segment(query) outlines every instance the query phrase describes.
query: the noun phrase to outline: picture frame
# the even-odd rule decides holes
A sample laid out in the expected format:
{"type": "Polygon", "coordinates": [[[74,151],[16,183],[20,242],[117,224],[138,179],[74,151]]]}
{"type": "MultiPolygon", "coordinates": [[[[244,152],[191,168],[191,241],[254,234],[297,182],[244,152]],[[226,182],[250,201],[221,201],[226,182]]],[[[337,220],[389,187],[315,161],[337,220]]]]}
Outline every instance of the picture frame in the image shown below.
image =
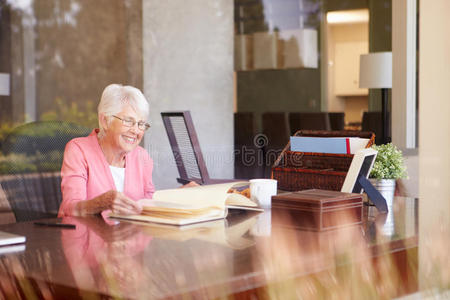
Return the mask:
{"type": "Polygon", "coordinates": [[[353,193],[360,193],[365,192],[376,207],[380,213],[388,213],[389,210],[385,198],[373,186],[367,178],[368,178],[377,156],[377,151],[371,148],[358,150],[354,156],[348,172],[340,192],[353,193]]]}
{"type": "Polygon", "coordinates": [[[365,148],[367,149],[362,149],[356,152],[354,156],[349,169],[343,185],[340,192],[355,193],[362,193],[364,189],[358,181],[358,177],[362,176],[367,179],[369,175],[375,161],[377,155],[377,151],[371,148],[365,148]]]}

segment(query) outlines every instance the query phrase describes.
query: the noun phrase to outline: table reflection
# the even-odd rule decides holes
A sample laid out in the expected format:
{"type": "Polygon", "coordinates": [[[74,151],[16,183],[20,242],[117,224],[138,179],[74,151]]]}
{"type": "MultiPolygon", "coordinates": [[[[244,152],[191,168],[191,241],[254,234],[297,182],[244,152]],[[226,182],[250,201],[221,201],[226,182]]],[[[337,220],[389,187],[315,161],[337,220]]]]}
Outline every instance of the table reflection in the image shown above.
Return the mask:
{"type": "Polygon", "coordinates": [[[249,233],[255,226],[258,221],[259,213],[241,213],[230,213],[230,217],[225,219],[199,223],[183,226],[163,225],[165,224],[129,222],[139,225],[142,231],[153,237],[165,240],[181,241],[180,242],[192,240],[206,241],[212,243],[225,246],[234,249],[243,249],[254,245],[254,241],[249,233]]]}
{"type": "Polygon", "coordinates": [[[63,223],[71,223],[77,226],[76,230],[61,230],[61,241],[64,252],[77,286],[85,287],[89,290],[104,290],[112,292],[119,296],[125,296],[130,293],[144,287],[145,283],[141,275],[143,270],[142,258],[137,257],[150,243],[151,237],[142,232],[137,226],[125,223],[115,223],[100,217],[90,217],[86,218],[78,217],[67,217],[63,219],[63,223]]]}
{"type": "Polygon", "coordinates": [[[9,279],[9,289],[11,293],[23,287],[16,283],[30,281],[30,286],[38,286],[37,298],[44,294],[67,295],[68,288],[78,296],[87,297],[97,294],[109,297],[142,298],[189,297],[218,298],[237,294],[243,297],[270,297],[284,299],[294,298],[298,295],[314,298],[358,298],[377,297],[380,293],[393,297],[418,288],[412,266],[417,265],[417,205],[415,199],[397,198],[391,211],[393,222],[389,223],[389,215],[377,213],[375,207],[363,207],[363,224],[335,228],[325,231],[302,230],[296,227],[295,214],[287,217],[273,208],[262,213],[230,212],[227,219],[180,227],[122,221],[118,223],[98,217],[66,218],[62,222],[77,224],[76,230],[56,228],[35,227],[32,223],[19,223],[1,227],[0,229],[27,235],[26,251],[18,253],[11,253],[0,256],[0,274],[3,291],[9,279]]]}
{"type": "Polygon", "coordinates": [[[270,236],[271,234],[272,221],[271,223],[272,216],[272,212],[271,209],[266,209],[265,211],[260,213],[256,216],[255,217],[256,221],[251,230],[252,235],[257,236],[270,236]]]}
{"type": "Polygon", "coordinates": [[[418,232],[417,220],[418,218],[417,212],[418,202],[416,198],[396,197],[393,202],[389,206],[389,212],[386,214],[380,214],[375,206],[365,206],[365,214],[367,219],[365,227],[369,234],[367,235],[372,243],[376,243],[376,239],[381,239],[394,241],[399,239],[410,238],[416,236],[418,232]]]}

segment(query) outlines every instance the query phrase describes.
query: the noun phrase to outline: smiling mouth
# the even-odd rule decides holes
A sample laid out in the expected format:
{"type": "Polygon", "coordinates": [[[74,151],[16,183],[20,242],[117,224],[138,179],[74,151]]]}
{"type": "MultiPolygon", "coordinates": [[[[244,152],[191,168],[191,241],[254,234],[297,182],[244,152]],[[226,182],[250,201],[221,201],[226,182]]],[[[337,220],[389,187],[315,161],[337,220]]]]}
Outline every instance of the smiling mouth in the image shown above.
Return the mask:
{"type": "Polygon", "coordinates": [[[125,141],[126,142],[132,144],[134,144],[136,142],[136,138],[126,137],[127,136],[122,136],[125,141]]]}

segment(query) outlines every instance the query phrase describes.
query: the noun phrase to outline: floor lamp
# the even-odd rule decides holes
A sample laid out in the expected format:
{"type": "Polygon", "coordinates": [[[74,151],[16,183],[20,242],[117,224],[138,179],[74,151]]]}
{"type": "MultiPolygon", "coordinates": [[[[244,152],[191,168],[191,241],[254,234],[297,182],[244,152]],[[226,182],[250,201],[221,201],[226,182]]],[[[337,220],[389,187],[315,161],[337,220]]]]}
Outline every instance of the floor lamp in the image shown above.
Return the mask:
{"type": "Polygon", "coordinates": [[[388,130],[390,127],[390,120],[388,117],[387,107],[388,103],[388,89],[392,87],[392,52],[378,52],[361,55],[360,58],[360,73],[359,88],[376,88],[381,89],[382,93],[382,139],[383,145],[392,141],[388,130]]]}

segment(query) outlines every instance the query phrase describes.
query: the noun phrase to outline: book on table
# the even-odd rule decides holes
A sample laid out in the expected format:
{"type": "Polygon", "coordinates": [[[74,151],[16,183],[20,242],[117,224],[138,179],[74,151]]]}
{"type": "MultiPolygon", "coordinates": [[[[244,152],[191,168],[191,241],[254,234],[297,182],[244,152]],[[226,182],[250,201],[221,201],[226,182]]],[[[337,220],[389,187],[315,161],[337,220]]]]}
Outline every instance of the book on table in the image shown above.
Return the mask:
{"type": "Polygon", "coordinates": [[[328,153],[341,154],[355,154],[358,150],[363,149],[366,147],[370,140],[366,138],[352,137],[321,137],[299,136],[290,136],[290,142],[291,146],[290,147],[291,151],[304,152],[328,153]]]}
{"type": "Polygon", "coordinates": [[[145,199],[139,200],[143,207],[141,214],[137,215],[123,215],[111,214],[110,217],[114,218],[155,223],[175,225],[185,225],[227,218],[228,209],[252,210],[255,211],[264,211],[257,204],[239,192],[229,193],[230,189],[236,189],[243,186],[248,185],[248,182],[234,182],[230,183],[207,185],[184,188],[161,190],[155,192],[152,199],[145,199]]]}

